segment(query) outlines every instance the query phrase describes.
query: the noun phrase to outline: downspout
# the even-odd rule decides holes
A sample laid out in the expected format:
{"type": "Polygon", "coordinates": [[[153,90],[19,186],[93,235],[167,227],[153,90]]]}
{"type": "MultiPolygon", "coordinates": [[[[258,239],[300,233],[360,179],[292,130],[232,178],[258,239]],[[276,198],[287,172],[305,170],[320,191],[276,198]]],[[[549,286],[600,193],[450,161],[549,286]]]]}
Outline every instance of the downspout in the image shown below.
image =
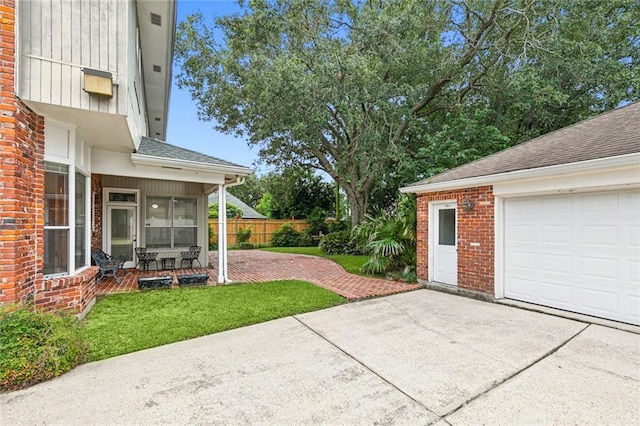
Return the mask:
{"type": "Polygon", "coordinates": [[[218,196],[219,194],[219,220],[218,233],[219,231],[218,252],[218,283],[225,283],[230,282],[228,274],[227,237],[226,197],[226,188],[244,184],[245,178],[236,177],[236,181],[228,184],[223,184],[219,185],[218,196]]]}

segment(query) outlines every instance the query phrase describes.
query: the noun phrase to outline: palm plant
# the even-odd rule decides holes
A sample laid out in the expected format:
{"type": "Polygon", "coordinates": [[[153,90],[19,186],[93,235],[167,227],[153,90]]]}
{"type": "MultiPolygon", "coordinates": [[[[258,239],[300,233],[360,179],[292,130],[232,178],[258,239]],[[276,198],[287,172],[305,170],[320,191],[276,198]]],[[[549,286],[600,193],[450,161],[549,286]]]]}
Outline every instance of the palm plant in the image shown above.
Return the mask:
{"type": "Polygon", "coordinates": [[[415,197],[408,195],[402,195],[393,211],[382,211],[374,216],[367,216],[367,220],[353,229],[353,237],[359,245],[370,257],[363,267],[364,272],[379,273],[403,269],[405,274],[416,265],[416,218],[415,197]]]}

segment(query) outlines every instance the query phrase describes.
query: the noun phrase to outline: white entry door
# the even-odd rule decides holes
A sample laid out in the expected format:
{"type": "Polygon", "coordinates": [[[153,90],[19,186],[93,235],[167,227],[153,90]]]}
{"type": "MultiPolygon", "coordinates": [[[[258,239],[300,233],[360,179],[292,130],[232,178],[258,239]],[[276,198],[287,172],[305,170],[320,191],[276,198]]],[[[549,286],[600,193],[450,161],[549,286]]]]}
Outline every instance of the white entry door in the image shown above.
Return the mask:
{"type": "Polygon", "coordinates": [[[136,228],[137,230],[136,218],[137,208],[134,206],[107,206],[106,241],[107,243],[106,252],[114,256],[124,256],[126,260],[125,267],[131,268],[135,266],[136,228]]]}
{"type": "Polygon", "coordinates": [[[457,285],[457,251],[456,218],[456,208],[455,203],[451,203],[434,205],[434,216],[432,232],[432,239],[434,247],[433,260],[433,281],[453,285],[457,285]]]}

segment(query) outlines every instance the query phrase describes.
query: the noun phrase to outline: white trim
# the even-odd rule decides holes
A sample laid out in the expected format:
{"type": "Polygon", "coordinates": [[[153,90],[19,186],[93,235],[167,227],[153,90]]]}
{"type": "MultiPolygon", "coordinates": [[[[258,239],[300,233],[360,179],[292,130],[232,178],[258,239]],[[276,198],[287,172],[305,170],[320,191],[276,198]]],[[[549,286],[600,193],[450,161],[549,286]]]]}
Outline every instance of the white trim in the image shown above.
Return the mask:
{"type": "MultiPolygon", "coordinates": [[[[135,215],[136,225],[134,229],[135,234],[133,237],[136,248],[140,246],[141,208],[140,190],[136,189],[107,187],[103,187],[102,214],[102,250],[108,253],[107,239],[111,237],[107,234],[108,214],[108,207],[135,207],[135,215]],[[136,202],[115,201],[113,202],[109,201],[109,192],[128,193],[136,194],[136,202]]],[[[133,261],[134,267],[137,263],[135,252],[132,247],[133,257],[133,261]]]]}
{"type": "Polygon", "coordinates": [[[494,198],[494,295],[496,299],[500,299],[504,298],[504,216],[504,198],[496,196],[494,198]]]}
{"type": "Polygon", "coordinates": [[[246,167],[238,166],[218,165],[200,162],[177,159],[170,159],[163,157],[159,157],[133,153],[131,155],[131,160],[133,164],[148,165],[166,167],[173,169],[181,169],[195,171],[200,171],[202,170],[214,172],[220,172],[239,175],[248,175],[252,173],[252,171],[246,167]]]}
{"type": "Polygon", "coordinates": [[[620,168],[637,167],[640,162],[640,153],[634,153],[625,155],[585,161],[509,172],[475,177],[435,183],[426,183],[400,188],[401,193],[424,193],[480,186],[491,185],[499,183],[530,179],[548,178],[553,175],[559,175],[585,173],[595,173],[613,168],[620,168]]]}
{"type": "MultiPolygon", "coordinates": [[[[428,282],[434,282],[435,251],[436,231],[436,219],[435,221],[437,207],[452,204],[455,211],[456,233],[456,252],[458,245],[458,218],[457,199],[451,199],[449,200],[444,200],[430,201],[428,205],[428,248],[427,250],[428,274],[427,278],[428,282]]],[[[456,268],[456,284],[442,283],[451,286],[457,286],[457,266],[456,268]]]]}

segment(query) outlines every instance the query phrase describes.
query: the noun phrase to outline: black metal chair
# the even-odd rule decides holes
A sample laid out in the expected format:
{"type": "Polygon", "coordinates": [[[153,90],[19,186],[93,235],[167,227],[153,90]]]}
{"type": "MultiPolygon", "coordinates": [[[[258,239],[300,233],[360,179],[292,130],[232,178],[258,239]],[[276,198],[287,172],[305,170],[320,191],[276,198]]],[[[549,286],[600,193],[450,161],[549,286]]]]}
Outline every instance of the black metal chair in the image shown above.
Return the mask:
{"type": "Polygon", "coordinates": [[[202,266],[198,258],[200,254],[201,250],[201,246],[191,246],[187,252],[181,252],[181,257],[182,257],[180,265],[181,269],[184,262],[189,262],[189,268],[193,268],[193,261],[197,261],[201,269],[202,266]]]}
{"type": "Polygon", "coordinates": [[[114,256],[107,254],[102,250],[94,247],[91,252],[92,259],[99,268],[100,274],[96,282],[100,282],[104,276],[111,274],[115,279],[118,284],[120,280],[117,274],[119,270],[123,270],[123,266],[126,260],[125,256],[114,256]]]}
{"type": "Polygon", "coordinates": [[[151,262],[155,262],[156,269],[158,269],[158,264],[157,260],[158,252],[148,252],[146,247],[137,247],[135,250],[138,261],[135,267],[137,268],[142,263],[142,270],[149,270],[149,265],[151,262]]]}

